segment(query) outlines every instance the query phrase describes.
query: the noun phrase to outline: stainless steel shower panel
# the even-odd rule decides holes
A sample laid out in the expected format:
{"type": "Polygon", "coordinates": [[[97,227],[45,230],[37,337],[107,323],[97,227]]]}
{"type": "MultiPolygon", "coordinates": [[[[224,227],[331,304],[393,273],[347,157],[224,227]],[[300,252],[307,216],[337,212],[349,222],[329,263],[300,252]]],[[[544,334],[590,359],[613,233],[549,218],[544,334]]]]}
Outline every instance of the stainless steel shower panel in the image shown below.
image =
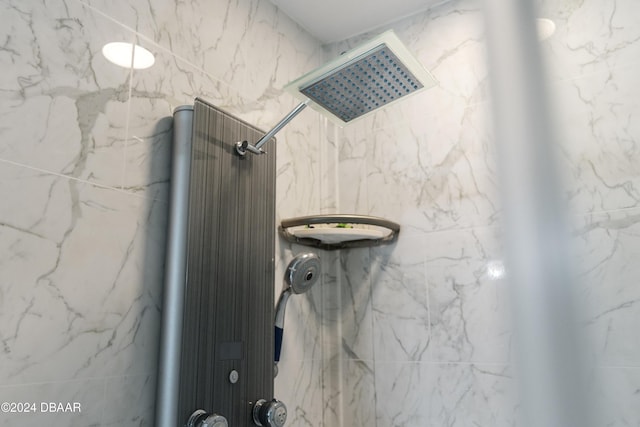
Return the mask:
{"type": "Polygon", "coordinates": [[[275,267],[275,145],[272,150],[273,156],[258,156],[238,157],[235,152],[235,141],[254,139],[263,132],[198,98],[195,102],[189,204],[187,258],[179,391],[177,423],[183,423],[198,409],[225,417],[232,427],[248,427],[253,425],[253,407],[259,399],[273,400],[273,368],[274,336],[272,323],[273,311],[275,267]]]}
{"type": "Polygon", "coordinates": [[[155,414],[155,427],[175,427],[177,419],[181,353],[182,326],[184,303],[184,280],[186,273],[187,229],[189,185],[191,161],[193,106],[182,106],[175,110],[173,120],[172,162],[170,194],[169,221],[165,270],[160,352],[155,414]]]}

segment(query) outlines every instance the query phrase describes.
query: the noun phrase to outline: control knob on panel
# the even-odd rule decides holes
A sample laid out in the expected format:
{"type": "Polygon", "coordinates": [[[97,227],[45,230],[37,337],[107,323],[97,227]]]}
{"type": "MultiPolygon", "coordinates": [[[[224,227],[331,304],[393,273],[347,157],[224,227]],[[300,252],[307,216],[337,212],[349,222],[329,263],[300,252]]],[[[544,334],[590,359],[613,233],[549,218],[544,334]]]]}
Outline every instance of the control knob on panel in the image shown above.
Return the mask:
{"type": "Polygon", "coordinates": [[[187,427],[228,427],[228,423],[225,417],[221,415],[217,414],[210,414],[200,408],[191,415],[187,423],[187,427]]]}
{"type": "Polygon", "coordinates": [[[264,399],[260,399],[256,403],[253,409],[253,421],[257,426],[270,427],[284,427],[287,417],[287,410],[284,403],[275,399],[268,402],[264,399]]]}

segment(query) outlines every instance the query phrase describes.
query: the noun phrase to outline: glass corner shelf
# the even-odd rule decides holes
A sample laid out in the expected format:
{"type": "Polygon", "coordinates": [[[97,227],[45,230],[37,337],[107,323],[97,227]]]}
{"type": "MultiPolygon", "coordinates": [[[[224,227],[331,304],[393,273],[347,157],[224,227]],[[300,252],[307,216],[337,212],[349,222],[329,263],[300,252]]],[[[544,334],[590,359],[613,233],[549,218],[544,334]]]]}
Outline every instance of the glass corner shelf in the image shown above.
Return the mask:
{"type": "Polygon", "coordinates": [[[362,215],[349,215],[331,214],[329,215],[318,215],[298,217],[282,220],[278,230],[281,236],[288,242],[330,250],[379,246],[396,242],[400,229],[400,224],[382,218],[362,215]]]}

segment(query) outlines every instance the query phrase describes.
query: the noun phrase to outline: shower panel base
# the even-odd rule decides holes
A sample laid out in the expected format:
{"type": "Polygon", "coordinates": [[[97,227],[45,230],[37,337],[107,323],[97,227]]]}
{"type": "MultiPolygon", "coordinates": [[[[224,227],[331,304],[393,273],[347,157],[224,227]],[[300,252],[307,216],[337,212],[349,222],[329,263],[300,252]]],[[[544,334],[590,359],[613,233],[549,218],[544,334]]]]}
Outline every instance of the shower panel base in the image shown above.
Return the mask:
{"type": "MultiPolygon", "coordinates": [[[[253,409],[257,402],[273,400],[273,362],[274,346],[273,323],[275,236],[275,143],[270,150],[271,156],[238,156],[234,143],[240,140],[257,140],[264,132],[197,98],[194,105],[187,185],[182,189],[172,187],[172,192],[185,191],[188,195],[188,205],[181,225],[170,219],[170,228],[181,228],[185,234],[186,252],[183,275],[173,283],[165,282],[165,316],[178,315],[180,321],[173,324],[173,333],[163,328],[172,326],[172,322],[163,320],[162,342],[156,425],[164,427],[185,425],[192,414],[199,410],[222,416],[233,426],[254,426],[253,409]],[[170,309],[172,289],[183,299],[182,312],[170,309]],[[179,336],[179,350],[166,344],[179,336]],[[177,393],[167,389],[173,384],[177,385],[177,393]]],[[[169,269],[171,262],[167,259],[167,277],[171,276],[169,269]]]]}

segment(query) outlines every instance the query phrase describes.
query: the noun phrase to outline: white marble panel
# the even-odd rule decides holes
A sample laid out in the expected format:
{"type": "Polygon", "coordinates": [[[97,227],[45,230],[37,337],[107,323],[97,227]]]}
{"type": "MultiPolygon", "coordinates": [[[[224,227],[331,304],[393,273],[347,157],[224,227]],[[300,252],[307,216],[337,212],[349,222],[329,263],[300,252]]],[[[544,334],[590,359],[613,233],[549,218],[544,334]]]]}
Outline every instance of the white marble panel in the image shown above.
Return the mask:
{"type": "Polygon", "coordinates": [[[364,213],[368,212],[367,166],[367,151],[370,147],[369,133],[357,125],[353,127],[345,128],[340,130],[338,149],[338,199],[339,212],[350,213],[364,213]]]}
{"type": "Polygon", "coordinates": [[[489,225],[496,222],[500,208],[498,193],[494,149],[486,129],[487,103],[459,110],[458,125],[454,126],[444,122],[438,127],[439,120],[434,120],[434,127],[421,134],[413,133],[413,125],[381,129],[370,136],[372,146],[367,155],[367,179],[369,214],[386,217],[406,227],[424,232],[428,231],[489,225]]]}
{"type": "Polygon", "coordinates": [[[106,379],[104,411],[101,426],[108,426],[119,427],[130,426],[149,427],[153,426],[156,391],[156,386],[155,375],[145,375],[141,376],[130,376],[110,378],[106,379]]]}
{"type": "Polygon", "coordinates": [[[342,315],[342,296],[341,292],[342,288],[340,254],[338,251],[327,251],[321,250],[316,252],[319,256],[321,260],[322,274],[320,281],[315,284],[314,287],[319,287],[321,292],[321,306],[322,314],[321,318],[322,338],[322,356],[323,360],[330,360],[340,354],[341,343],[342,315]]]}
{"type": "Polygon", "coordinates": [[[605,3],[595,0],[576,2],[569,0],[541,2],[540,15],[553,19],[556,24],[556,33],[542,45],[552,78],[563,80],[605,71],[616,68],[628,66],[640,60],[640,31],[637,25],[637,17],[640,13],[640,5],[635,0],[624,0],[605,3]]]}
{"type": "Polygon", "coordinates": [[[287,424],[292,426],[313,427],[324,427],[323,420],[324,406],[322,385],[323,361],[317,358],[316,360],[295,360],[281,363],[279,373],[275,380],[275,397],[286,403],[288,411],[287,424]]]}
{"type": "Polygon", "coordinates": [[[638,425],[638,420],[640,420],[640,395],[638,391],[640,388],[640,370],[631,368],[602,368],[597,371],[597,380],[592,394],[593,398],[592,403],[594,407],[596,420],[595,425],[617,427],[638,425]]]}
{"type": "Polygon", "coordinates": [[[581,292],[579,301],[581,313],[584,318],[597,365],[640,367],[640,338],[637,333],[637,326],[640,321],[640,290],[637,285],[640,275],[640,269],[636,261],[640,255],[640,248],[637,243],[640,233],[640,210],[630,210],[590,216],[583,227],[579,227],[575,233],[574,246],[577,252],[576,268],[578,275],[577,287],[581,292]]]}
{"type": "Polygon", "coordinates": [[[322,208],[321,187],[320,181],[323,175],[322,165],[318,161],[320,153],[318,136],[320,123],[320,119],[315,112],[306,111],[289,124],[277,137],[277,145],[276,210],[277,220],[320,213],[322,208]]]}
{"type": "Polygon", "coordinates": [[[640,137],[640,105],[637,100],[640,96],[640,89],[636,83],[637,71],[633,68],[620,68],[565,82],[557,87],[556,95],[558,114],[557,119],[563,156],[561,164],[571,210],[575,213],[599,212],[640,206],[640,177],[636,160],[640,152],[638,144],[640,137]]]}
{"type": "Polygon", "coordinates": [[[323,419],[323,426],[333,425],[338,426],[344,425],[342,422],[344,409],[349,410],[349,408],[343,408],[343,362],[337,355],[329,359],[323,359],[322,383],[323,419]]]}
{"type": "Polygon", "coordinates": [[[16,190],[21,194],[48,194],[32,201],[13,205],[3,205],[0,222],[3,226],[3,243],[9,246],[1,265],[12,275],[7,279],[16,286],[2,291],[3,305],[14,309],[2,312],[2,335],[4,362],[0,368],[5,384],[59,380],[122,374],[143,374],[155,372],[160,307],[166,204],[147,200],[119,192],[32,170],[3,164],[3,199],[16,190]]]}
{"type": "Polygon", "coordinates": [[[320,118],[318,139],[319,143],[319,156],[321,178],[320,181],[320,213],[325,214],[330,214],[340,212],[347,212],[340,208],[340,191],[339,149],[341,134],[341,128],[331,122],[326,118],[320,118]]]}
{"type": "Polygon", "coordinates": [[[514,397],[512,391],[512,381],[505,366],[498,365],[405,363],[375,363],[375,385],[377,400],[376,418],[378,426],[465,426],[504,427],[513,425],[515,417],[514,397]]]}
{"type": "Polygon", "coordinates": [[[98,427],[102,425],[101,420],[105,405],[105,379],[89,379],[81,380],[58,382],[51,383],[47,382],[22,385],[0,387],[0,402],[18,402],[35,404],[36,413],[10,413],[0,412],[0,426],[5,427],[23,426],[28,427],[39,427],[43,426],[58,427],[98,427]],[[74,409],[74,404],[79,404],[80,411],[70,412],[51,412],[49,403],[54,403],[56,407],[60,402],[66,410],[68,402],[74,409]]]}
{"type": "Polygon", "coordinates": [[[395,253],[391,257],[385,249],[373,249],[373,253],[370,278],[372,297],[373,323],[374,361],[429,361],[430,331],[428,297],[423,260],[414,262],[403,259],[404,252],[395,253]]]}
{"type": "Polygon", "coordinates": [[[383,395],[377,397],[374,379],[373,361],[351,360],[342,361],[343,365],[344,379],[341,390],[343,413],[341,426],[351,426],[355,427],[376,426],[376,408],[377,400],[387,398],[383,395]]]}
{"type": "Polygon", "coordinates": [[[264,94],[269,95],[303,73],[315,68],[321,55],[320,44],[275,7],[272,3],[254,0],[242,0],[238,2],[228,2],[223,0],[182,2],[173,0],[126,1],[85,0],[91,5],[117,20],[137,30],[140,34],[221,81],[237,89],[247,98],[255,100],[264,94]]]}
{"type": "Polygon", "coordinates": [[[342,250],[340,256],[341,277],[340,298],[341,352],[341,357],[347,359],[356,359],[373,360],[374,354],[373,344],[374,340],[372,301],[372,286],[371,277],[372,269],[370,251],[366,248],[342,250]]]}
{"type": "Polygon", "coordinates": [[[468,229],[470,230],[433,233],[428,236],[428,247],[425,257],[425,266],[429,291],[430,308],[432,361],[443,362],[505,363],[509,361],[512,330],[510,319],[509,296],[503,255],[496,231],[491,229],[468,229]]]}
{"type": "Polygon", "coordinates": [[[140,34],[202,70],[206,70],[216,78],[238,88],[243,86],[245,74],[239,46],[247,29],[251,2],[243,1],[236,3],[221,1],[208,1],[178,2],[174,0],[127,1],[88,0],[84,2],[101,11],[115,20],[135,30],[140,34]]]}
{"type": "Polygon", "coordinates": [[[0,63],[3,69],[0,85],[2,89],[0,109],[0,158],[88,180],[104,185],[117,186],[122,178],[122,160],[124,143],[126,136],[127,107],[129,88],[129,70],[110,64],[100,53],[102,46],[109,41],[132,41],[133,33],[74,1],[55,0],[50,2],[4,2],[2,6],[0,38],[8,41],[0,54],[0,63]]]}

